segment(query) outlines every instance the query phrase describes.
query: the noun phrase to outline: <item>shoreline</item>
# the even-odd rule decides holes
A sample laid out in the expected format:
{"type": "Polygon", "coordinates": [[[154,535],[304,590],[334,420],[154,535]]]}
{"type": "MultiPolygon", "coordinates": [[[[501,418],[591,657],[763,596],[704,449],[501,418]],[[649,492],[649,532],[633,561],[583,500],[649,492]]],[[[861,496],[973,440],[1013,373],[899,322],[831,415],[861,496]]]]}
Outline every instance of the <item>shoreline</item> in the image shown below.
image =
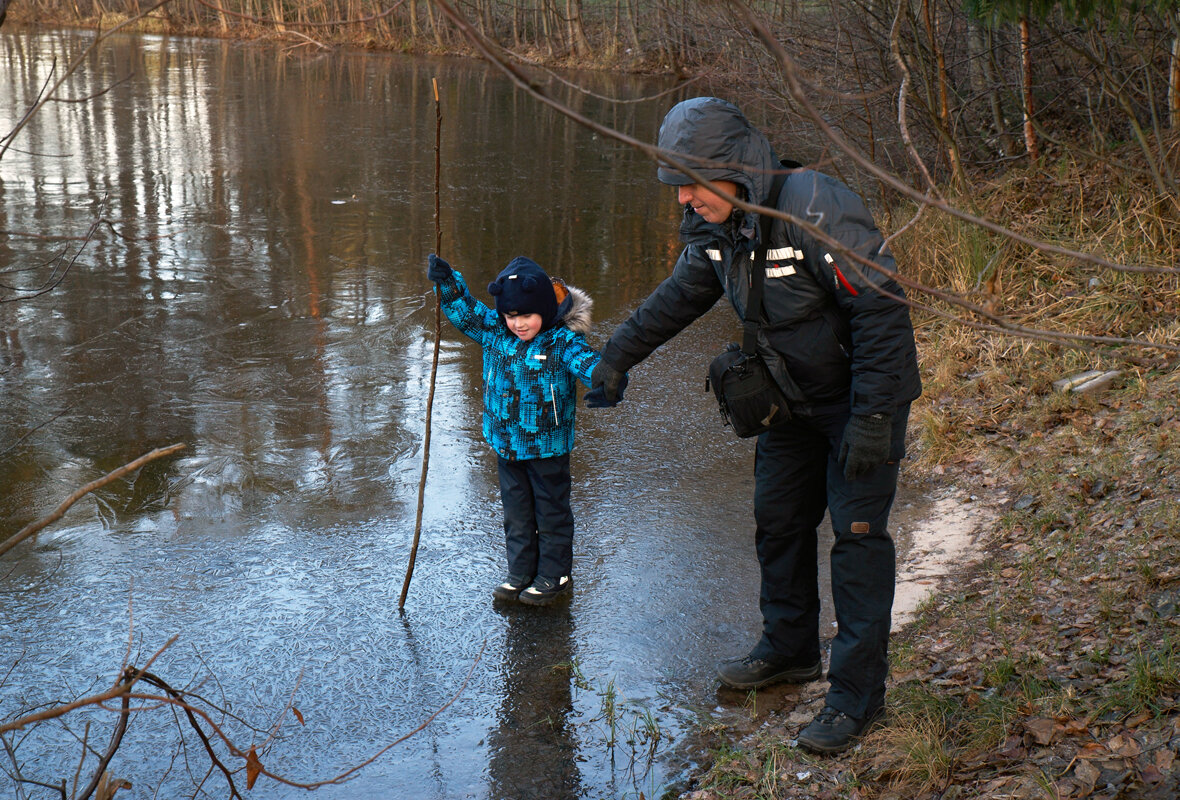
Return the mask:
{"type": "MultiPolygon", "coordinates": [[[[283,45],[285,52],[312,47],[317,54],[334,50],[345,50],[422,57],[445,57],[487,61],[461,38],[456,48],[428,40],[424,33],[417,40],[402,38],[378,38],[371,34],[352,35],[345,33],[308,35],[299,30],[303,26],[289,22],[266,21],[250,24],[238,24],[222,29],[205,25],[179,24],[167,16],[149,14],[138,19],[130,15],[109,12],[99,17],[82,17],[49,15],[31,19],[20,5],[9,9],[3,30],[71,30],[105,34],[114,32],[143,35],[192,37],[250,44],[283,45]]],[[[535,46],[522,45],[515,47],[500,45],[504,53],[529,68],[545,70],[589,70],[624,75],[666,76],[687,79],[695,77],[681,69],[659,64],[657,57],[644,53],[632,56],[611,56],[597,49],[598,56],[580,60],[575,54],[549,55],[535,46]]]]}

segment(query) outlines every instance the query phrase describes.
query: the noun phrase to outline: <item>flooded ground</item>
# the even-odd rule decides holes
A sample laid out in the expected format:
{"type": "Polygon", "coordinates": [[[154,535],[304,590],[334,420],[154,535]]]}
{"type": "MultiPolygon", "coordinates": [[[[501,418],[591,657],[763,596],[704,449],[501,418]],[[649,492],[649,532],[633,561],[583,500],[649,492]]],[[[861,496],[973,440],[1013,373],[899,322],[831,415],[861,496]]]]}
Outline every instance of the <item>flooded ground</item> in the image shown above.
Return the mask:
{"type": "MultiPolygon", "coordinates": [[[[442,252],[480,288],[512,257],[524,253],[595,297],[596,345],[672,267],[678,209],[647,163],[538,107],[480,64],[349,53],[300,60],[263,46],[126,36],[91,54],[64,94],[89,101],[43,107],[0,160],[0,256],[6,286],[0,306],[0,535],[11,535],[84,484],[154,448],[183,442],[187,449],[81,501],[63,519],[0,560],[0,719],[107,688],[128,661],[202,697],[237,748],[256,746],[264,767],[297,785],[329,781],[382,754],[314,796],[333,798],[657,798],[693,764],[693,732],[742,708],[746,697],[717,688],[714,664],[751,646],[759,625],[752,517],[752,446],[725,431],[702,381],[709,358],[738,331],[732,313],[718,308],[634,371],[625,403],[613,411],[581,411],[574,459],[575,592],[568,606],[539,610],[493,607],[489,593],[505,566],[494,460],[480,436],[479,352],[449,329],[443,332],[420,551],[404,613],[396,609],[414,530],[434,321],[424,258],[433,247],[434,113],[429,81],[438,77],[444,105],[442,252]]],[[[225,796],[225,784],[182,716],[152,705],[137,712],[110,769],[135,784],[119,797],[225,796]]],[[[7,774],[54,785],[76,773],[86,741],[92,767],[117,717],[93,708],[14,737],[7,774]]],[[[0,34],[0,131],[10,131],[47,81],[90,42],[86,34],[0,34]]],[[[552,84],[566,102],[647,141],[673,98],[616,107],[552,84]]],[[[595,91],[631,99],[668,87],[643,79],[584,75],[595,91]]],[[[902,541],[925,519],[927,503],[903,497],[895,518],[902,541]]],[[[256,794],[270,798],[304,796],[304,789],[261,777],[256,794]]],[[[242,787],[246,763],[215,744],[242,787]]]]}

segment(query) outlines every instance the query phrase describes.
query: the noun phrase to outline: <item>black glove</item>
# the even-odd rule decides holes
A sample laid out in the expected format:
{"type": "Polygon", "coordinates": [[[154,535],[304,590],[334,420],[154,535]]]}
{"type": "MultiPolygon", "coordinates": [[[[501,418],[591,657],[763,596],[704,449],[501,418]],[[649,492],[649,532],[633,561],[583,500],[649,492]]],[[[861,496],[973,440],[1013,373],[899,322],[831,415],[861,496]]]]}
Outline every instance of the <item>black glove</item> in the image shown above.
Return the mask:
{"type": "Polygon", "coordinates": [[[428,257],[428,278],[435,283],[445,281],[451,277],[452,273],[452,269],[446,261],[432,252],[428,257]]]}
{"type": "Polygon", "coordinates": [[[838,463],[843,466],[845,478],[850,481],[855,479],[887,461],[890,452],[892,421],[891,415],[882,413],[870,415],[852,415],[844,430],[838,456],[838,463]]]}
{"type": "Polygon", "coordinates": [[[621,398],[620,384],[625,380],[625,374],[617,370],[604,359],[600,359],[590,376],[592,390],[587,396],[588,407],[612,407],[618,403],[621,398]],[[604,405],[600,406],[589,406],[589,399],[592,395],[597,403],[599,397],[604,405]]]}
{"type": "Polygon", "coordinates": [[[591,408],[610,408],[614,407],[623,400],[624,391],[629,381],[627,374],[623,373],[617,384],[615,394],[617,399],[613,402],[608,401],[606,395],[605,384],[594,387],[591,391],[587,392],[584,398],[586,407],[591,408]]]}

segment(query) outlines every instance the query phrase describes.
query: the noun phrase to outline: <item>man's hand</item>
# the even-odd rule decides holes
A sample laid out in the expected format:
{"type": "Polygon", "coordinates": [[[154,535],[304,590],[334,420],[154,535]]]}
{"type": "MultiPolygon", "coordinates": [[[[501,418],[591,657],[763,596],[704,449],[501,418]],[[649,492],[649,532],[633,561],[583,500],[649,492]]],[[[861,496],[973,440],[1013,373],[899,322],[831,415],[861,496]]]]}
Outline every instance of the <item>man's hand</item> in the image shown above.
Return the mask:
{"type": "Polygon", "coordinates": [[[606,399],[605,385],[600,385],[587,392],[584,398],[586,407],[591,408],[612,408],[618,405],[623,399],[624,391],[629,381],[627,374],[622,374],[616,389],[616,399],[613,403],[606,399]]]}
{"type": "Polygon", "coordinates": [[[844,469],[845,478],[852,481],[888,460],[891,444],[892,417],[888,414],[879,413],[871,415],[853,415],[846,424],[839,450],[838,462],[844,469]]]}
{"type": "Polygon", "coordinates": [[[452,269],[446,261],[432,252],[428,257],[428,278],[432,281],[438,283],[446,280],[450,278],[452,274],[452,269]]]}
{"type": "Polygon", "coordinates": [[[628,380],[625,373],[620,372],[604,360],[600,360],[591,373],[591,390],[585,397],[586,405],[591,408],[614,407],[621,399],[628,380]]]}

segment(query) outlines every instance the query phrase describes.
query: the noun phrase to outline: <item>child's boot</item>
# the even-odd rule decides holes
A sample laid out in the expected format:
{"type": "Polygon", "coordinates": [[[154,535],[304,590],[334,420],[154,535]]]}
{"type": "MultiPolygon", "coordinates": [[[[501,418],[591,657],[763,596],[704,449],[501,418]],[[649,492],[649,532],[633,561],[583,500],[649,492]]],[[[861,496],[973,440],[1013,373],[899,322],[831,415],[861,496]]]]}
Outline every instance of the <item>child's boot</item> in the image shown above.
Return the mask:
{"type": "Polygon", "coordinates": [[[518,598],[521,603],[538,606],[545,606],[550,605],[560,599],[569,595],[572,590],[572,579],[568,576],[562,576],[558,578],[551,578],[539,575],[532,584],[518,594],[518,598]]]}
{"type": "Polygon", "coordinates": [[[507,601],[511,601],[516,600],[522,591],[532,583],[532,577],[528,576],[509,574],[505,580],[493,589],[493,595],[495,599],[507,601]]]}

